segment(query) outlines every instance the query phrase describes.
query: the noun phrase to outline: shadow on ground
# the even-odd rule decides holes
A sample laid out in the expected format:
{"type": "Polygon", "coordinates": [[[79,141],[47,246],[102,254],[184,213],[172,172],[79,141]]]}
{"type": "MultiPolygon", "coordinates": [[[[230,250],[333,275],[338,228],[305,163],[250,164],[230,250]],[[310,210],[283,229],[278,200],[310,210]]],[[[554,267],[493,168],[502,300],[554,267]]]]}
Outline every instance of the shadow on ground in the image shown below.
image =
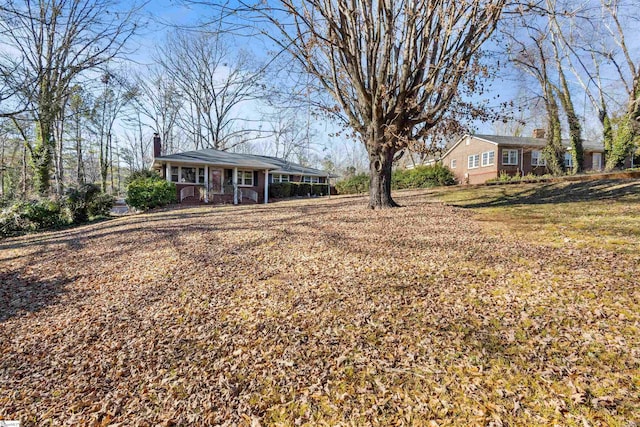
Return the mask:
{"type": "Polygon", "coordinates": [[[0,273],[0,323],[22,314],[38,312],[48,306],[56,304],[60,299],[65,290],[66,285],[74,281],[76,278],[57,278],[50,281],[34,279],[27,276],[20,271],[7,272],[0,273]]]}
{"type": "Polygon", "coordinates": [[[640,196],[640,182],[636,181],[622,182],[618,180],[600,180],[598,181],[575,182],[567,184],[550,183],[541,185],[537,184],[516,189],[512,186],[503,186],[493,194],[487,195],[484,190],[479,190],[477,196],[462,200],[455,201],[449,204],[457,207],[470,208],[499,207],[513,205],[525,205],[548,204],[605,200],[613,200],[630,196],[640,196]]]}

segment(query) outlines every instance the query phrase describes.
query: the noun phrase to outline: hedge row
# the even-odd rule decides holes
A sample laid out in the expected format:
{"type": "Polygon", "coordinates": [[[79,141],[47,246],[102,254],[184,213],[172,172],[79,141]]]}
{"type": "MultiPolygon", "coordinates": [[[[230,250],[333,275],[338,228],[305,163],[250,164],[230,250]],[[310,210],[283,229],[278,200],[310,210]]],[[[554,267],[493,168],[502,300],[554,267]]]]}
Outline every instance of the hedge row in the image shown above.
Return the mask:
{"type": "Polygon", "coordinates": [[[57,200],[47,199],[28,201],[19,201],[4,209],[0,213],[0,236],[11,236],[36,231],[52,229],[72,224],[79,224],[87,221],[91,218],[107,216],[114,204],[113,197],[100,192],[99,188],[92,184],[87,184],[77,188],[69,188],[61,199],[57,200]]]}
{"type": "Polygon", "coordinates": [[[269,198],[274,198],[274,199],[300,196],[304,197],[313,196],[322,196],[327,195],[329,190],[327,184],[315,184],[307,183],[289,182],[287,183],[275,183],[269,184],[269,198]]]}
{"type": "MultiPolygon", "coordinates": [[[[414,188],[427,188],[437,186],[451,185],[455,184],[455,178],[452,172],[446,167],[439,164],[429,166],[418,166],[413,169],[403,170],[397,170],[392,173],[392,190],[414,188]]],[[[336,188],[339,194],[351,194],[368,192],[370,179],[368,174],[363,173],[349,177],[336,183],[336,188]]]]}
{"type": "Polygon", "coordinates": [[[418,166],[412,169],[394,171],[392,178],[392,189],[427,188],[437,186],[445,186],[455,184],[455,177],[450,169],[440,164],[426,166],[418,166]]]}

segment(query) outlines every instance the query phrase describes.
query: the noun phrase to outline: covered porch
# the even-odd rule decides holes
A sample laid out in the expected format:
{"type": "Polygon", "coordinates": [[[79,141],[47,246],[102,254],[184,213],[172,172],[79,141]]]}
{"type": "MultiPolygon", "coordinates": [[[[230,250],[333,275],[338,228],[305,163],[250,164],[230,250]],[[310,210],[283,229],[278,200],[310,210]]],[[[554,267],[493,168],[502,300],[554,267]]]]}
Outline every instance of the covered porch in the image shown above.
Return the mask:
{"type": "Polygon", "coordinates": [[[213,165],[198,163],[187,163],[165,162],[160,171],[165,179],[176,184],[177,192],[177,198],[180,203],[230,204],[255,203],[268,203],[269,188],[269,169],[258,170],[253,168],[244,168],[236,166],[230,168],[226,165],[213,165]]]}

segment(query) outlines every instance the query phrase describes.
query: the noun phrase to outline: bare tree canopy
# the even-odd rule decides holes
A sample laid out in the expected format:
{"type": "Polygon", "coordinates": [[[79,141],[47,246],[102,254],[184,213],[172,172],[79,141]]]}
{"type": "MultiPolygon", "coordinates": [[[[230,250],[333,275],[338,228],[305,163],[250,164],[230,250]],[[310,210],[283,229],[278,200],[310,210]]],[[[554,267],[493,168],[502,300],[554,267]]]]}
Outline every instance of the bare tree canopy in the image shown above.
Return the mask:
{"type": "Polygon", "coordinates": [[[209,31],[195,33],[187,31],[178,31],[170,35],[157,54],[157,61],[179,91],[183,101],[177,123],[193,140],[195,148],[212,148],[225,150],[233,147],[235,141],[243,142],[248,139],[251,132],[248,116],[239,116],[238,111],[245,103],[258,100],[263,96],[263,68],[256,66],[248,53],[241,50],[235,51],[218,29],[214,28],[209,31]]]}
{"type": "Polygon", "coordinates": [[[13,88],[15,93],[20,92],[35,113],[39,137],[31,152],[34,165],[37,191],[42,194],[48,191],[49,185],[55,121],[59,119],[73,81],[84,72],[98,68],[122,52],[126,43],[137,29],[136,14],[138,7],[119,8],[119,2],[112,0],[25,0],[21,1],[9,0],[0,9],[0,33],[5,44],[0,61],[2,75],[6,74],[5,70],[15,69],[22,78],[17,82],[31,81],[35,84],[13,88]]]}
{"type": "Polygon", "coordinates": [[[475,76],[483,72],[475,60],[481,46],[492,35],[507,0],[404,0],[400,1],[328,0],[282,0],[262,2],[256,5],[243,4],[249,12],[272,25],[265,32],[304,66],[307,72],[314,76],[335,101],[333,108],[363,140],[369,154],[371,177],[370,208],[381,208],[397,206],[391,197],[391,168],[395,154],[416,139],[423,138],[445,123],[454,103],[460,100],[461,83],[473,93],[475,76]]]}

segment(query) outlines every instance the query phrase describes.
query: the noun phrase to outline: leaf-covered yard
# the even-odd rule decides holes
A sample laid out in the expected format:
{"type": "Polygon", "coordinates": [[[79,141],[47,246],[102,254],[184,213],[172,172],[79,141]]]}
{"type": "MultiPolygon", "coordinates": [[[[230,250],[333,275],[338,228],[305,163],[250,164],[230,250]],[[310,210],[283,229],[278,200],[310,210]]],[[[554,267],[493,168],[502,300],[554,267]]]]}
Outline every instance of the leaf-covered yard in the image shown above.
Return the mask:
{"type": "Polygon", "coordinates": [[[178,425],[574,425],[631,426],[640,421],[640,199],[637,181],[608,184],[626,190],[610,195],[586,187],[584,199],[534,200],[539,186],[403,192],[395,196],[404,208],[371,212],[362,197],[284,202],[266,206],[191,208],[126,217],[79,228],[0,241],[0,419],[22,420],[23,425],[63,424],[178,425]],[[602,224],[610,216],[622,228],[621,237],[612,240],[602,224]],[[594,212],[592,221],[575,216],[594,212]]]}

